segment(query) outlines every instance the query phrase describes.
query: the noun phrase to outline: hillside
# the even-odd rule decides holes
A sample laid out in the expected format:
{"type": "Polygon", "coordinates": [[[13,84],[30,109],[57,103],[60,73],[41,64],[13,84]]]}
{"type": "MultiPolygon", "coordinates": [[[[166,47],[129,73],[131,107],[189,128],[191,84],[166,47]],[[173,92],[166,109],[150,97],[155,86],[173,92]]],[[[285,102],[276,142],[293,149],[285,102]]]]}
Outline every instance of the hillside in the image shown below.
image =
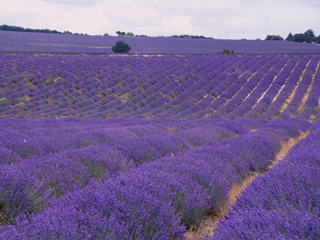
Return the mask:
{"type": "Polygon", "coordinates": [[[262,117],[268,119],[295,117],[314,120],[319,109],[320,83],[320,55],[304,55],[236,56],[165,56],[161,57],[121,56],[51,56],[19,55],[9,56],[2,54],[0,63],[1,73],[0,103],[1,109],[0,118],[59,118],[70,117],[93,118],[163,118],[186,119],[213,118],[233,119],[241,117],[262,117]]]}
{"type": "Polygon", "coordinates": [[[49,53],[80,54],[84,53],[89,54],[112,54],[112,48],[117,40],[122,40],[128,43],[132,48],[130,53],[135,54],[215,54],[224,50],[222,49],[231,49],[241,54],[320,54],[320,46],[311,44],[282,41],[241,40],[196,39],[155,37],[123,37],[101,36],[92,36],[64,34],[36,33],[20,32],[0,31],[0,52],[5,53],[49,53]]]}

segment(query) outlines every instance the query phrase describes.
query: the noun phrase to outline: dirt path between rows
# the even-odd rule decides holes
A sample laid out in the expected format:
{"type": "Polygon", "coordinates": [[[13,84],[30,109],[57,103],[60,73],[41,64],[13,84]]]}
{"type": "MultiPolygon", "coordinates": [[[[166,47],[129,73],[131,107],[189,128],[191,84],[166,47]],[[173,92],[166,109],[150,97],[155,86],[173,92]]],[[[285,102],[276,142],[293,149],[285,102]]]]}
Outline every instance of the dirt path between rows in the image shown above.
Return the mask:
{"type": "Polygon", "coordinates": [[[241,195],[241,193],[254,178],[260,175],[262,175],[269,171],[274,165],[285,157],[293,146],[308,135],[309,132],[305,132],[300,134],[300,136],[295,138],[291,138],[287,141],[282,144],[272,163],[268,166],[267,170],[263,173],[251,172],[246,178],[242,180],[240,184],[235,184],[237,185],[232,186],[228,192],[228,196],[229,198],[227,202],[223,206],[220,212],[211,215],[202,220],[200,225],[197,229],[192,229],[192,228],[185,233],[185,238],[188,240],[201,240],[201,237],[211,237],[213,234],[213,229],[216,229],[218,220],[226,215],[228,211],[228,208],[231,208],[231,205],[236,202],[237,196],[241,195]]]}
{"type": "Polygon", "coordinates": [[[293,99],[302,81],[306,71],[310,65],[311,59],[310,59],[308,63],[306,65],[300,76],[299,80],[298,81],[291,92],[288,97],[285,101],[281,106],[279,110],[279,115],[283,113],[288,106],[289,106],[293,99]]]}

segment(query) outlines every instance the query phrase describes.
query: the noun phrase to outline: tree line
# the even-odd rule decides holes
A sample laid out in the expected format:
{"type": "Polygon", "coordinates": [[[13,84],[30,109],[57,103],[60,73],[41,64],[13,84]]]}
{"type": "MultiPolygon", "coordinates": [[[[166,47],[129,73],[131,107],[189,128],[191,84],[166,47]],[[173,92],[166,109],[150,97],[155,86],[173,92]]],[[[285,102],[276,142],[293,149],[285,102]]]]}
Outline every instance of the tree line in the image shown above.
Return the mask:
{"type": "MultiPolygon", "coordinates": [[[[185,34],[183,35],[173,35],[168,37],[173,38],[185,38],[202,39],[214,39],[211,37],[207,37],[200,35],[201,36],[197,35],[189,35],[185,34]]],[[[149,37],[146,35],[135,35],[134,33],[130,32],[117,31],[116,33],[118,36],[125,37],[125,36],[128,37],[149,37]]]]}
{"type": "Polygon", "coordinates": [[[279,35],[267,35],[266,39],[264,40],[281,40],[297,42],[315,43],[320,44],[320,35],[318,36],[317,37],[312,29],[310,29],[303,33],[300,33],[292,34],[291,31],[285,39],[283,38],[279,35]]]}
{"type": "Polygon", "coordinates": [[[73,33],[69,31],[59,32],[61,31],[46,29],[39,29],[25,28],[17,26],[4,25],[0,25],[0,30],[5,31],[9,31],[26,32],[31,32],[46,33],[63,34],[68,34],[81,35],[85,35],[87,34],[77,33],[73,33]]]}
{"type": "MultiPolygon", "coordinates": [[[[266,40],[275,40],[299,42],[314,43],[320,44],[320,35],[316,36],[313,30],[311,29],[310,29],[306,31],[307,32],[292,34],[291,31],[285,39],[279,35],[267,35],[265,39],[266,40]]],[[[69,31],[59,32],[61,31],[46,29],[37,29],[25,28],[17,26],[4,25],[0,25],[0,30],[5,31],[31,32],[48,33],[63,34],[86,35],[88,34],[77,33],[73,33],[69,31]]],[[[214,39],[210,37],[199,36],[193,35],[174,35],[169,37],[174,38],[187,38],[208,39],[214,39]]],[[[126,32],[118,31],[115,33],[119,36],[136,37],[149,37],[146,35],[136,35],[131,32],[126,32]]],[[[105,33],[104,36],[109,36],[109,34],[105,33]]]]}

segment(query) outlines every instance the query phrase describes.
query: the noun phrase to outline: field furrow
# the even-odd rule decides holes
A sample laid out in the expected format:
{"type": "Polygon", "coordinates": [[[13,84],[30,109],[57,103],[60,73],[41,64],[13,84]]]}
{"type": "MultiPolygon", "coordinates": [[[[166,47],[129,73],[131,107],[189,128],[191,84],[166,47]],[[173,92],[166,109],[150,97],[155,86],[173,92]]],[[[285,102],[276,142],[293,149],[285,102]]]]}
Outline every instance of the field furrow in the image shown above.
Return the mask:
{"type": "Polygon", "coordinates": [[[282,143],[280,148],[273,160],[268,166],[265,172],[261,173],[255,172],[251,172],[248,176],[241,180],[241,182],[234,185],[228,190],[228,199],[222,207],[220,212],[211,215],[203,219],[202,220],[198,227],[192,230],[189,230],[185,233],[186,239],[197,239],[201,240],[201,238],[207,237],[211,237],[217,229],[217,223],[227,216],[228,216],[228,211],[232,211],[232,205],[234,205],[241,194],[248,186],[257,176],[262,176],[268,172],[272,167],[280,161],[284,159],[292,147],[308,135],[309,132],[302,132],[299,137],[292,138],[282,143]]]}
{"type": "MultiPolygon", "coordinates": [[[[235,97],[231,99],[230,98],[231,104],[229,104],[232,106],[225,105],[225,110],[221,110],[220,114],[218,110],[218,114],[216,117],[221,117],[228,114],[234,110],[239,109],[241,104],[247,99],[249,98],[253,91],[254,91],[259,87],[261,87],[261,84],[267,86],[271,79],[273,79],[270,85],[271,86],[274,81],[275,77],[271,76],[271,74],[273,74],[277,75],[279,70],[284,67],[281,65],[285,62],[281,62],[281,59],[278,59],[278,63],[277,61],[269,70],[266,70],[266,66],[262,68],[265,73],[261,78],[254,77],[252,78],[252,82],[248,82],[248,83],[245,87],[239,88],[239,92],[238,90],[239,95],[235,95],[235,97]]],[[[236,117],[240,117],[239,115],[236,117]]],[[[259,98],[258,101],[259,103],[259,98]]]]}
{"type": "Polygon", "coordinates": [[[320,237],[318,229],[319,217],[318,215],[319,209],[319,155],[316,149],[319,144],[319,128],[317,128],[293,147],[282,161],[274,166],[268,173],[253,180],[251,184],[245,189],[232,208],[229,212],[227,217],[220,219],[212,239],[241,238],[250,238],[271,239],[275,238],[292,239],[316,239],[320,237]]]}

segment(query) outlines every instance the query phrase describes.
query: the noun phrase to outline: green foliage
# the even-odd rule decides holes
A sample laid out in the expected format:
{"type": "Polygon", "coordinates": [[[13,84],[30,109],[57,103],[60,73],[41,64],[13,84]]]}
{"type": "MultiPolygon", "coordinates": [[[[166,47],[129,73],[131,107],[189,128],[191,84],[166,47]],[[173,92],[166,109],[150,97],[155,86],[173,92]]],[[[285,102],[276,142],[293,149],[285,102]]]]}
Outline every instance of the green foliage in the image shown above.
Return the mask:
{"type": "Polygon", "coordinates": [[[124,32],[118,31],[115,33],[119,36],[125,36],[127,34],[124,32]]]}
{"type": "MultiPolygon", "coordinates": [[[[1,25],[0,26],[0,30],[5,31],[10,31],[27,32],[32,32],[49,33],[61,34],[63,33],[56,30],[42,29],[35,29],[25,28],[17,26],[1,25]]],[[[63,32],[66,34],[70,34],[72,32],[67,31],[63,32]]]]}
{"type": "Polygon", "coordinates": [[[305,42],[310,43],[311,43],[313,39],[315,36],[313,30],[310,29],[308,30],[304,33],[304,38],[305,42]]]}
{"type": "Polygon", "coordinates": [[[313,43],[314,42],[318,44],[320,44],[320,34],[318,37],[314,37],[313,39],[313,43]]]}
{"type": "Polygon", "coordinates": [[[57,77],[53,74],[52,74],[48,77],[47,78],[45,81],[51,84],[55,82],[54,81],[56,78],[57,77]]]}
{"type": "Polygon", "coordinates": [[[293,41],[294,38],[293,37],[292,33],[290,32],[285,40],[286,41],[293,41]]]}
{"type": "Polygon", "coordinates": [[[279,35],[267,35],[266,39],[264,40],[281,40],[279,41],[285,40],[279,35]]]}
{"type": "Polygon", "coordinates": [[[128,53],[131,49],[131,47],[126,43],[122,41],[117,41],[115,46],[112,47],[112,51],[115,53],[128,53]]]}
{"type": "Polygon", "coordinates": [[[223,51],[222,52],[218,52],[218,54],[229,55],[235,55],[239,53],[235,52],[235,50],[231,49],[232,50],[228,49],[223,49],[223,51]]]}
{"type": "Polygon", "coordinates": [[[305,41],[305,37],[304,34],[300,33],[298,34],[294,34],[293,39],[294,42],[304,42],[305,41]]]}
{"type": "Polygon", "coordinates": [[[207,37],[200,35],[201,36],[195,35],[174,35],[169,37],[174,38],[187,38],[202,39],[212,39],[212,37],[207,37]]]}
{"type": "Polygon", "coordinates": [[[129,100],[130,99],[134,96],[136,96],[132,93],[130,92],[128,93],[122,95],[122,96],[125,100],[129,100]]]}
{"type": "Polygon", "coordinates": [[[9,99],[6,97],[2,97],[1,99],[0,97],[0,102],[7,101],[9,99]]]}
{"type": "Polygon", "coordinates": [[[293,33],[289,33],[288,37],[284,40],[288,41],[301,42],[312,43],[312,42],[320,44],[320,36],[316,37],[313,31],[313,30],[310,29],[303,33],[297,33],[293,35],[291,34],[293,33]]]}

